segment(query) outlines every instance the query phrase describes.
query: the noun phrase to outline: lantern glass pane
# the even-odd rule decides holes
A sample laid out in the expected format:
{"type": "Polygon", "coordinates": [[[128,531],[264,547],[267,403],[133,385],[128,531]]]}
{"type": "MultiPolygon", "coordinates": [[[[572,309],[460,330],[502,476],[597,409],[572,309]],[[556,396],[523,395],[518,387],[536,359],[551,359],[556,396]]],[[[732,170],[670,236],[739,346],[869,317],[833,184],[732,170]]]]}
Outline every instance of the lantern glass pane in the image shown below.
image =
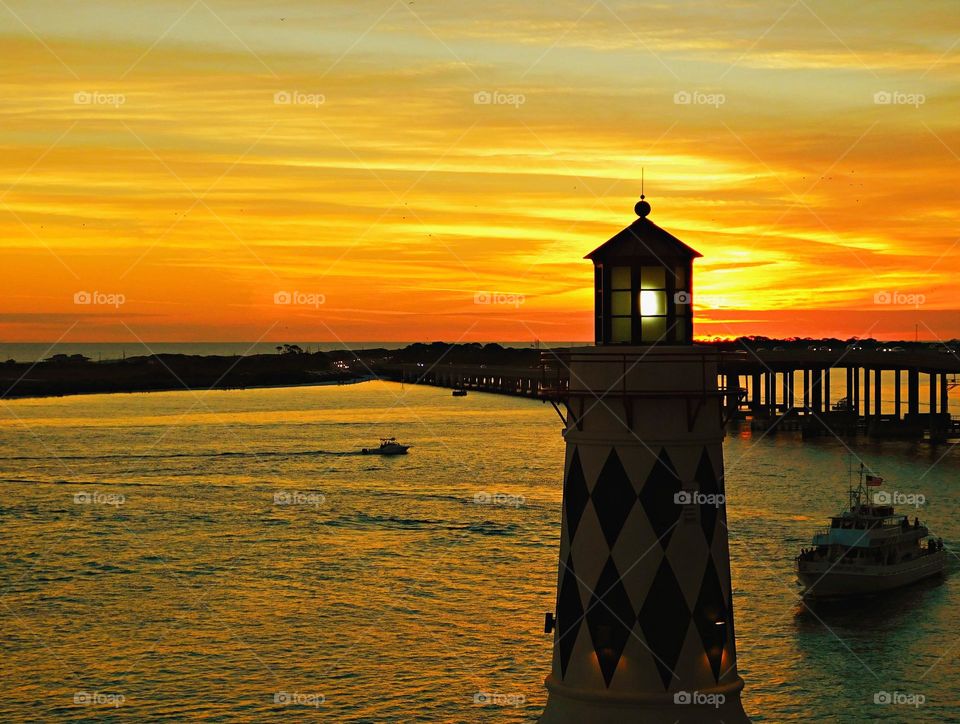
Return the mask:
{"type": "Polygon", "coordinates": [[[663,267],[657,266],[643,266],[641,269],[641,289],[666,289],[666,271],[663,267]]]}
{"type": "Polygon", "coordinates": [[[631,299],[632,295],[630,291],[615,291],[611,293],[611,314],[618,316],[629,316],[632,314],[631,305],[631,299]]]}
{"type": "Polygon", "coordinates": [[[627,343],[631,342],[632,332],[632,319],[628,317],[611,318],[611,334],[613,343],[627,343]]]}
{"type": "Polygon", "coordinates": [[[657,291],[645,290],[640,292],[640,313],[642,317],[651,316],[664,315],[667,313],[666,306],[666,291],[657,291]]]}
{"type": "Polygon", "coordinates": [[[665,336],[667,328],[666,317],[641,318],[641,337],[643,341],[652,343],[661,340],[665,336]]]}
{"type": "Polygon", "coordinates": [[[618,266],[611,269],[611,289],[629,290],[632,288],[631,277],[631,267],[618,266]]]}

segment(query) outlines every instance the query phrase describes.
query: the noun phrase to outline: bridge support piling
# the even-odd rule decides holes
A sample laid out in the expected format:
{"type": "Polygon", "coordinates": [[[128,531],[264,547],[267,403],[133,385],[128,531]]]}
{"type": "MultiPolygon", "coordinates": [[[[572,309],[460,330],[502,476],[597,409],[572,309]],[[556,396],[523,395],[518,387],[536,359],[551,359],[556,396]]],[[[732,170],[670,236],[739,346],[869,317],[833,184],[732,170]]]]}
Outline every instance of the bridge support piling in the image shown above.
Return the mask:
{"type": "Polygon", "coordinates": [[[869,418],[871,415],[871,410],[870,389],[871,385],[870,380],[870,368],[865,367],[863,370],[864,375],[863,378],[863,414],[865,418],[869,418]]]}
{"type": "Polygon", "coordinates": [[[846,373],[844,383],[846,388],[844,394],[847,399],[847,410],[853,410],[853,367],[847,367],[845,371],[846,373]]]}
{"type": "Polygon", "coordinates": [[[767,388],[766,397],[767,416],[772,418],[776,416],[776,372],[771,371],[766,374],[767,388]]]}
{"type": "Polygon", "coordinates": [[[853,407],[856,417],[860,418],[861,408],[860,381],[860,367],[853,367],[851,379],[852,391],[853,407]]]}
{"type": "Polygon", "coordinates": [[[919,414],[919,370],[913,368],[908,371],[908,414],[913,415],[919,414]]]}
{"type": "Polygon", "coordinates": [[[875,415],[880,416],[882,413],[882,370],[878,367],[875,371],[874,400],[875,415]]]}
{"type": "Polygon", "coordinates": [[[737,416],[740,384],[739,376],[727,373],[723,376],[726,393],[726,420],[732,420],[737,416]]]}
{"type": "Polygon", "coordinates": [[[901,371],[899,368],[894,371],[894,412],[898,420],[901,416],[901,371]]]}
{"type": "Polygon", "coordinates": [[[813,377],[811,393],[811,408],[816,415],[822,413],[823,390],[823,369],[813,370],[813,377]]]}
{"type": "Polygon", "coordinates": [[[762,377],[761,373],[754,373],[751,378],[750,393],[750,402],[751,412],[755,414],[759,412],[761,404],[760,397],[761,381],[762,377]]]}

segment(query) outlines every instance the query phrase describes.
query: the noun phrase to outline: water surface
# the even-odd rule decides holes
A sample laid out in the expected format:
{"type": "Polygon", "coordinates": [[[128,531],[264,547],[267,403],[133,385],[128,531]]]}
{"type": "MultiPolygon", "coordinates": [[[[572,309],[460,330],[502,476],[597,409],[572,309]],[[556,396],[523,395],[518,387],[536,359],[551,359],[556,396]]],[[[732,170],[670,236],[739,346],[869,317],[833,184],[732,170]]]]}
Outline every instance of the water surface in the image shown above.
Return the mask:
{"type": "MultiPolygon", "coordinates": [[[[546,700],[542,681],[549,669],[551,638],[542,633],[542,617],[554,605],[563,451],[559,420],[548,404],[480,393],[453,399],[447,390],[373,382],[342,387],[138,394],[3,402],[0,418],[0,646],[4,663],[0,715],[2,721],[205,719],[216,721],[534,721],[546,700]],[[372,458],[355,453],[382,435],[394,435],[415,445],[406,458],[372,458]],[[501,704],[480,705],[493,694],[501,704]]],[[[958,721],[960,625],[957,620],[958,576],[855,606],[804,608],[798,600],[791,557],[844,501],[849,451],[840,441],[732,432],[725,445],[740,670],[747,683],[744,704],[756,721],[958,721]],[[918,708],[873,703],[876,692],[922,694],[927,702],[918,708]]],[[[923,493],[929,502],[919,513],[951,549],[960,536],[956,487],[960,479],[960,452],[913,443],[858,444],[853,449],[904,493],[923,493]]]]}

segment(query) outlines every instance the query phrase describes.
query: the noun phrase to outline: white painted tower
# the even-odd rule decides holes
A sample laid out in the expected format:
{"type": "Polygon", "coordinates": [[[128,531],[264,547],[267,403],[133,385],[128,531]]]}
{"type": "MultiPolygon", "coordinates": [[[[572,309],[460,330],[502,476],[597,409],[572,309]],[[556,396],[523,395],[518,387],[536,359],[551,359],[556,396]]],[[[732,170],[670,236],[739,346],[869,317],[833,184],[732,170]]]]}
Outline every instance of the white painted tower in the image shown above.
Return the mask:
{"type": "Polygon", "coordinates": [[[556,616],[548,615],[548,629],[554,632],[553,672],[547,677],[548,701],[540,723],[559,724],[748,722],[739,699],[743,683],[737,673],[723,476],[723,400],[717,385],[717,354],[692,344],[692,261],[701,255],[647,219],[651,207],[642,198],[635,208],[639,218],[588,256],[595,263],[596,345],[544,356],[544,363],[570,379],[560,396],[566,403],[566,454],[556,616]]]}

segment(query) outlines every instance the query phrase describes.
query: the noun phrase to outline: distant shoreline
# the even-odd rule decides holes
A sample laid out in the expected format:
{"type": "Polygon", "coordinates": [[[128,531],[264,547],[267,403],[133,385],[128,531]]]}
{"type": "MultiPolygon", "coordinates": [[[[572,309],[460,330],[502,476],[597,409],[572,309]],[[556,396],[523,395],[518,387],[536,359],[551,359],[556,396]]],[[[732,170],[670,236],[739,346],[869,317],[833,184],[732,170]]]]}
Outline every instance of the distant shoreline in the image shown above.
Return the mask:
{"type": "MultiPolygon", "coordinates": [[[[534,368],[553,346],[508,347],[497,343],[413,343],[400,349],[382,348],[355,350],[344,349],[310,352],[294,344],[278,345],[272,354],[225,355],[153,354],[110,361],[95,361],[81,354],[57,354],[37,362],[0,361],[0,399],[42,398],[86,394],[257,389],[348,384],[380,378],[399,365],[414,364],[428,368],[446,364],[495,367],[534,368]]],[[[893,352],[919,350],[958,353],[958,343],[882,342],[872,340],[774,340],[755,336],[728,342],[700,343],[712,349],[761,352],[798,350],[835,351],[841,355],[850,350],[893,352]]]]}
{"type": "Polygon", "coordinates": [[[0,363],[0,398],[5,400],[70,396],[74,395],[226,390],[350,384],[373,378],[369,370],[354,371],[322,354],[290,353],[241,357],[166,355],[131,358],[115,362],[95,362],[80,356],[60,356],[37,363],[0,363]]]}
{"type": "MultiPolygon", "coordinates": [[[[159,355],[182,355],[202,357],[225,357],[271,355],[276,353],[277,342],[140,342],[128,343],[104,342],[7,342],[0,340],[0,363],[12,359],[18,363],[34,363],[58,353],[81,354],[94,361],[104,363],[119,362],[132,358],[159,355]]],[[[369,350],[398,351],[416,344],[412,341],[360,341],[326,342],[307,341],[293,343],[310,354],[320,352],[331,354],[341,353],[348,350],[362,356],[369,350]]],[[[532,347],[535,343],[529,340],[508,341],[495,340],[481,344],[498,344],[505,348],[523,349],[532,347]]],[[[541,347],[560,348],[592,344],[591,341],[541,341],[541,347]]]]}
{"type": "Polygon", "coordinates": [[[354,383],[379,377],[378,371],[390,363],[413,362],[434,363],[438,360],[460,363],[478,361],[494,365],[537,364],[540,352],[536,349],[505,348],[497,344],[468,344],[451,346],[443,343],[423,344],[416,343],[399,350],[380,348],[355,351],[342,349],[326,352],[309,352],[294,344],[277,345],[273,354],[235,355],[226,356],[216,355],[154,354],[113,361],[95,361],[81,354],[57,354],[38,362],[27,363],[10,360],[0,364],[0,399],[44,398],[81,394],[106,394],[187,390],[192,391],[296,387],[354,383]]]}

